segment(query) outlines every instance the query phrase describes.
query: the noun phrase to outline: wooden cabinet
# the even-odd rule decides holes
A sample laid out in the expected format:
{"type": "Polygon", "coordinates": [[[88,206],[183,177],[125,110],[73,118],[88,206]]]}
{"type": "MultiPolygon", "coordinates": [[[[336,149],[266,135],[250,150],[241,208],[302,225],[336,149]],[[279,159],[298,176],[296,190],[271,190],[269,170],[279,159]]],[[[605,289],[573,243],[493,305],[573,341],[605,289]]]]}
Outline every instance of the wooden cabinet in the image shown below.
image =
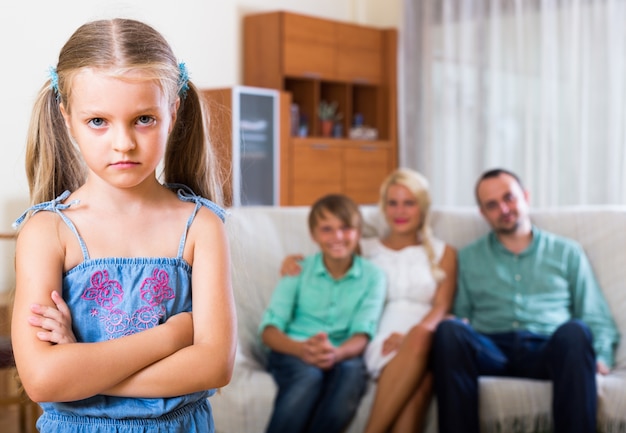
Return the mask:
{"type": "Polygon", "coordinates": [[[292,138],[292,150],[293,160],[291,166],[291,171],[293,175],[288,201],[292,205],[309,205],[321,196],[327,193],[345,193],[358,203],[371,204],[378,202],[378,193],[382,182],[389,173],[392,155],[389,143],[382,141],[336,140],[317,138],[292,138]]]}
{"type": "Polygon", "coordinates": [[[397,69],[396,65],[397,33],[396,29],[381,29],[280,11],[244,16],[244,81],[246,85],[279,89],[290,94],[299,117],[296,121],[308,134],[304,137],[295,135],[295,128],[289,140],[289,178],[280,184],[286,188],[286,205],[308,205],[325,193],[340,192],[348,194],[359,203],[375,203],[378,199],[379,184],[397,165],[397,69]],[[336,136],[323,138],[317,112],[321,101],[336,103],[341,117],[336,123],[336,136]],[[376,132],[372,140],[351,139],[350,129],[358,123],[376,132]]]}
{"type": "Polygon", "coordinates": [[[390,172],[389,167],[392,165],[390,148],[386,143],[368,142],[358,142],[345,147],[344,154],[344,192],[351,197],[358,203],[376,203],[379,198],[379,191],[382,182],[390,172]]]}
{"type": "Polygon", "coordinates": [[[354,25],[345,24],[337,26],[337,39],[336,76],[338,79],[356,83],[373,84],[378,84],[382,82],[382,61],[383,33],[378,30],[354,25]]]}
{"type": "Polygon", "coordinates": [[[223,185],[225,206],[287,204],[288,189],[283,185],[289,178],[289,110],[291,94],[272,89],[244,86],[236,86],[227,88],[201,89],[200,93],[209,111],[209,135],[225,179],[223,185]]]}
{"type": "Polygon", "coordinates": [[[342,192],[343,154],[342,149],[335,144],[316,139],[293,139],[293,154],[292,168],[293,178],[289,204],[294,205],[309,205],[322,195],[333,192],[342,192]]]}
{"type": "Polygon", "coordinates": [[[335,31],[333,23],[321,19],[287,13],[283,16],[284,32],[280,45],[282,49],[283,75],[323,78],[332,79],[335,74],[334,68],[336,52],[335,47],[335,31]]]}

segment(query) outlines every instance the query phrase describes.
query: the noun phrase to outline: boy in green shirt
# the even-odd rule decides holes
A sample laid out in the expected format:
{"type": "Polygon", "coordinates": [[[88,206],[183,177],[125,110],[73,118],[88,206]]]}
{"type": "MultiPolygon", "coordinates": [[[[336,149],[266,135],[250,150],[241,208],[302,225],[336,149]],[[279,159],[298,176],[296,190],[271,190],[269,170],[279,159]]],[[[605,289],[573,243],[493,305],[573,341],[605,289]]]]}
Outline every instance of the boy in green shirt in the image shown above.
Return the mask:
{"type": "Polygon", "coordinates": [[[313,240],[320,246],[320,252],[302,260],[302,271],[299,275],[283,277],[276,288],[259,328],[263,342],[271,349],[268,360],[268,368],[279,387],[273,413],[266,431],[270,433],[283,432],[341,432],[351,420],[355,413],[366,386],[367,374],[361,355],[370,339],[375,333],[384,304],[386,280],[383,272],[357,254],[361,231],[362,219],[357,205],[344,195],[328,195],[317,201],[313,206],[309,215],[309,227],[313,240]]]}

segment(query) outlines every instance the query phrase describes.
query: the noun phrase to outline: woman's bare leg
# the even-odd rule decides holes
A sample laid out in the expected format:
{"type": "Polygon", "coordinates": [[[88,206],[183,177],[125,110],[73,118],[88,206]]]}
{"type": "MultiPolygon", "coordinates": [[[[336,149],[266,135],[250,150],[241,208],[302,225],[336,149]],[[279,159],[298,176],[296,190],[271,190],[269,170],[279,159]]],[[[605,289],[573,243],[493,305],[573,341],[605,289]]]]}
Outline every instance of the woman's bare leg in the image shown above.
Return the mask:
{"type": "Polygon", "coordinates": [[[428,358],[432,341],[432,332],[417,325],[408,332],[397,353],[382,371],[378,381],[376,393],[366,428],[364,433],[383,433],[388,432],[418,388],[427,370],[428,358]]]}
{"type": "Polygon", "coordinates": [[[427,372],[416,391],[400,413],[390,432],[393,433],[404,433],[408,432],[415,433],[419,433],[423,432],[428,411],[431,401],[433,390],[433,378],[432,373],[427,372]]]}

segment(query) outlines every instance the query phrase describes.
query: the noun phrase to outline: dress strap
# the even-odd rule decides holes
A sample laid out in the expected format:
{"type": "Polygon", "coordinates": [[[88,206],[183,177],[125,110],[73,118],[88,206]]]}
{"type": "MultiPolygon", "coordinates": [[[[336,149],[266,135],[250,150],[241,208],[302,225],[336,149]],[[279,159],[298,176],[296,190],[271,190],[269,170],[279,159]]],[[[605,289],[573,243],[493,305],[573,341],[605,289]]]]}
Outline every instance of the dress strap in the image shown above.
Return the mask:
{"type": "Polygon", "coordinates": [[[178,198],[183,201],[195,203],[195,207],[187,222],[186,226],[179,245],[178,254],[178,258],[182,258],[187,235],[189,229],[199,209],[203,206],[215,213],[224,223],[227,211],[212,201],[194,193],[192,189],[185,185],[181,184],[167,184],[164,186],[176,191],[178,198]]]}
{"type": "Polygon", "coordinates": [[[29,214],[33,215],[40,211],[52,211],[58,214],[75,235],[77,237],[83,256],[84,261],[89,259],[88,251],[84,241],[73,223],[62,211],[69,208],[70,206],[79,204],[79,200],[74,200],[68,203],[62,203],[70,196],[70,191],[65,190],[63,193],[53,200],[47,202],[43,202],[32,206],[24,211],[20,217],[18,217],[12,225],[14,229],[17,229],[24,221],[29,214]]]}

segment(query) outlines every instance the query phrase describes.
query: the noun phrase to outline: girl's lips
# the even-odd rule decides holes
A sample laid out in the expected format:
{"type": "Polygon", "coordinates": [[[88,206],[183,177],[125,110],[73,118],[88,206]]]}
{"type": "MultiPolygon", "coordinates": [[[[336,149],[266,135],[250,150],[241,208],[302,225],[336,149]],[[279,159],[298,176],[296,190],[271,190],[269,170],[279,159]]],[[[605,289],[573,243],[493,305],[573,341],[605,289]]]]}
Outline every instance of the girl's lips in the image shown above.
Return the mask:
{"type": "Polygon", "coordinates": [[[138,165],[138,163],[137,162],[129,161],[121,161],[113,163],[110,165],[114,167],[123,168],[132,167],[138,165]]]}

